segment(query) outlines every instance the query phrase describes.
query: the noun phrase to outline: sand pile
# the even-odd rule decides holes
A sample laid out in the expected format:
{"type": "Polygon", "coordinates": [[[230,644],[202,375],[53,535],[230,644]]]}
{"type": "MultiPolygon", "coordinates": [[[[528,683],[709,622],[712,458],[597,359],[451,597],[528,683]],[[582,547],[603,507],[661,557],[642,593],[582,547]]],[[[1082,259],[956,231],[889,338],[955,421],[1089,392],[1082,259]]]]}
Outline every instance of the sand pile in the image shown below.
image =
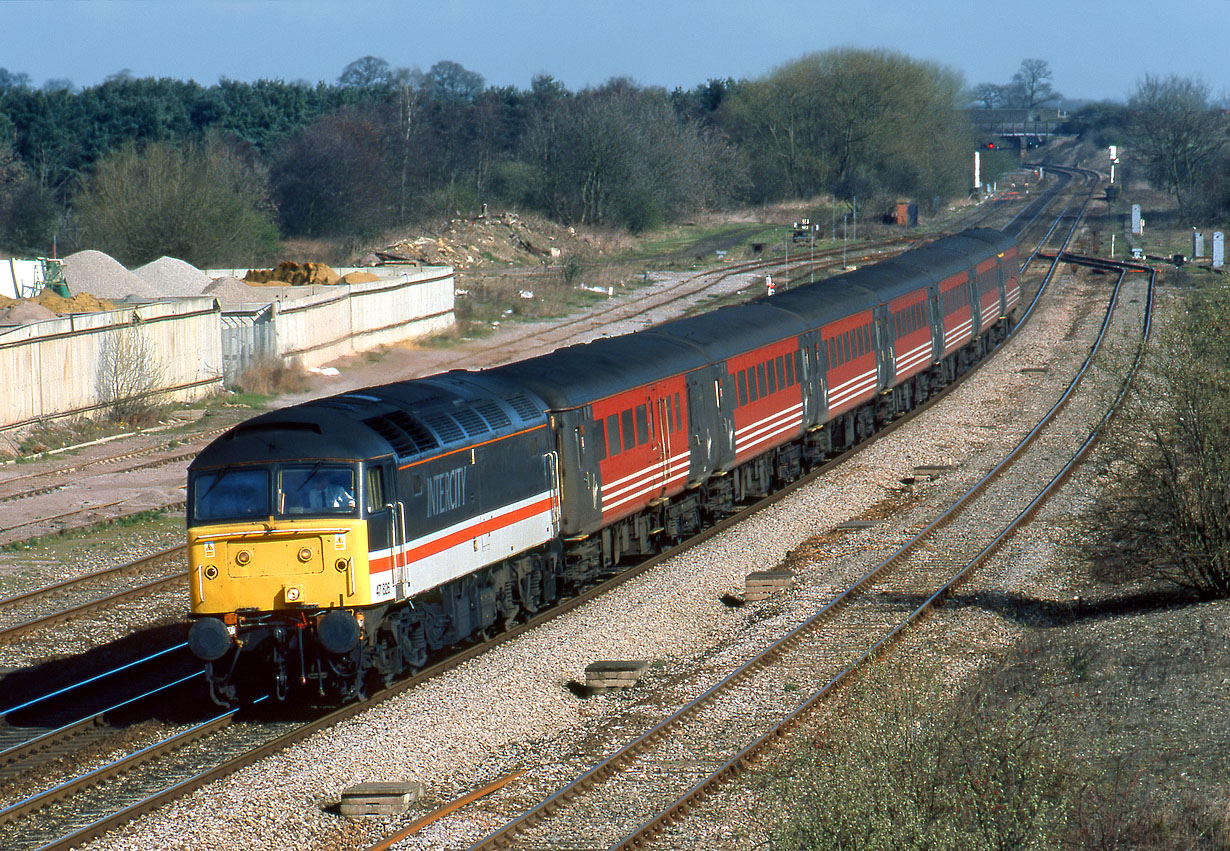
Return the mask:
{"type": "Polygon", "coordinates": [[[209,276],[194,266],[184,261],[166,255],[158,259],[133,270],[136,275],[148,283],[161,295],[180,297],[199,296],[213,282],[209,276]]]}
{"type": "Polygon", "coordinates": [[[154,300],[159,297],[158,291],[146,281],[129,271],[113,258],[103,252],[95,250],[85,250],[65,257],[64,275],[72,293],[87,293],[104,299],[121,299],[132,294],[154,300]]]}
{"type": "Polygon", "coordinates": [[[354,271],[340,277],[340,283],[347,284],[351,284],[373,282],[380,280],[379,276],[370,272],[360,271],[354,271]]]}
{"type": "Polygon", "coordinates": [[[203,291],[204,295],[216,297],[223,305],[232,305],[270,302],[269,291],[250,286],[241,279],[229,276],[224,276],[213,280],[203,291]]]}
{"type": "Polygon", "coordinates": [[[320,263],[298,263],[284,261],[273,269],[249,270],[243,279],[251,284],[295,285],[334,285],[339,283],[341,278],[330,266],[320,263]]]}
{"type": "Polygon", "coordinates": [[[78,292],[66,299],[49,290],[43,290],[33,301],[57,315],[103,312],[115,309],[116,305],[111,300],[98,298],[87,292],[78,292]]]}

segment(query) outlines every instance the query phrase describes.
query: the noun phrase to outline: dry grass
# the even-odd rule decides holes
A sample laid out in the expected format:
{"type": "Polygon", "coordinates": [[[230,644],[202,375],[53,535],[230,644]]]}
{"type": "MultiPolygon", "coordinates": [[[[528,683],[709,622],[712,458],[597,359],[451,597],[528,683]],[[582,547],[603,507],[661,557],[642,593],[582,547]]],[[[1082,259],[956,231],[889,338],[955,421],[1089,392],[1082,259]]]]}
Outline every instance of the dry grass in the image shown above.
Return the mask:
{"type": "Polygon", "coordinates": [[[307,373],[297,361],[286,362],[278,358],[266,358],[253,362],[240,376],[235,387],[239,392],[263,395],[277,395],[302,392],[308,389],[307,373]]]}

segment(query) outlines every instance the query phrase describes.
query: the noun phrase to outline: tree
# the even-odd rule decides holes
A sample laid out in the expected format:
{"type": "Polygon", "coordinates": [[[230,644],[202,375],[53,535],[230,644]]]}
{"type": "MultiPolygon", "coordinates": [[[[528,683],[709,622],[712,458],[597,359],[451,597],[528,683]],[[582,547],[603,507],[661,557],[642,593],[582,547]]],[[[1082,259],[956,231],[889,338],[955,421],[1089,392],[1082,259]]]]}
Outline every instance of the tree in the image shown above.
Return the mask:
{"type": "Polygon", "coordinates": [[[1035,109],[1059,99],[1060,95],[1055,91],[1051,82],[1054,75],[1045,59],[1023,59],[1009,86],[1009,99],[1012,105],[1026,110],[1032,118],[1035,109]]]}
{"type": "Polygon", "coordinates": [[[273,251],[277,235],[267,200],[267,178],[253,155],[239,144],[218,138],[180,145],[170,142],[153,142],[141,148],[130,142],[99,160],[96,168],[74,197],[74,207],[83,246],[102,249],[128,266],[139,265],[169,254],[204,268],[213,265],[242,265],[266,259],[273,251]]]}
{"type": "Polygon", "coordinates": [[[1132,118],[1130,127],[1132,152],[1146,167],[1150,176],[1159,186],[1174,192],[1181,212],[1187,214],[1195,212],[1204,193],[1205,173],[1225,145],[1227,132],[1226,120],[1210,106],[1208,87],[1204,83],[1175,75],[1163,79],[1147,75],[1138,85],[1129,102],[1132,118]]]}
{"type": "Polygon", "coordinates": [[[392,75],[392,70],[387,60],[369,55],[353,61],[346,66],[339,77],[339,83],[342,87],[355,88],[368,88],[388,85],[391,81],[392,75]]]}
{"type": "Polygon", "coordinates": [[[483,90],[485,83],[484,77],[478,73],[467,69],[459,63],[453,61],[445,60],[436,63],[427,71],[426,80],[433,98],[440,101],[450,101],[454,100],[473,101],[483,90]]]}
{"type": "Polygon", "coordinates": [[[350,107],[323,117],[290,138],[277,150],[271,169],[271,178],[281,224],[288,234],[316,236],[369,235],[390,224],[390,211],[393,189],[392,168],[384,143],[383,119],[375,107],[350,107]]]}
{"type": "Polygon", "coordinates": [[[965,183],[965,159],[972,141],[969,125],[962,108],[967,103],[961,78],[952,70],[886,50],[840,49],[808,55],[778,68],[766,78],[750,82],[725,102],[721,124],[743,147],[753,163],[758,198],[805,197],[826,190],[845,198],[871,190],[909,194],[928,199],[958,191],[965,183]]]}
{"type": "Polygon", "coordinates": [[[31,88],[31,82],[29,74],[22,72],[11,72],[6,68],[0,67],[0,94],[10,91],[25,90],[31,88]]]}
{"type": "Polygon", "coordinates": [[[1110,484],[1088,517],[1088,536],[1094,543],[1092,557],[1107,576],[1129,580],[1147,577],[1207,597],[1230,597],[1230,299],[1222,289],[1193,292],[1176,314],[1172,332],[1162,336],[1139,381],[1130,416],[1119,419],[1128,426],[1115,432],[1109,469],[1110,484]]]}
{"type": "Polygon", "coordinates": [[[1003,86],[991,83],[980,83],[971,91],[971,99],[986,109],[993,109],[1001,107],[1005,104],[1005,91],[1003,86]]]}

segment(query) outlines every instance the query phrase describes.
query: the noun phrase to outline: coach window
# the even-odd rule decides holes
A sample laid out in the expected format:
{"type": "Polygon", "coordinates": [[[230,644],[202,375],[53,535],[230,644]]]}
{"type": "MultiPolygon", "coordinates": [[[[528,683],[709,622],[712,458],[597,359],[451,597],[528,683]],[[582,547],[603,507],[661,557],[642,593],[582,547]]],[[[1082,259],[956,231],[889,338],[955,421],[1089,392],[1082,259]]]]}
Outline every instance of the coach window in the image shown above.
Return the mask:
{"type": "Polygon", "coordinates": [[[779,363],[784,363],[786,383],[787,387],[795,385],[796,379],[794,369],[794,358],[792,352],[779,359],[779,363]]]}
{"type": "Polygon", "coordinates": [[[665,422],[663,425],[663,432],[670,432],[674,430],[673,401],[672,397],[668,394],[665,398],[665,422]]]}
{"type": "Polygon", "coordinates": [[[777,384],[779,389],[783,389],[787,386],[786,381],[786,374],[783,356],[778,356],[775,361],[775,369],[777,376],[777,384]]]}
{"type": "Polygon", "coordinates": [[[675,397],[675,407],[676,431],[683,429],[682,408],[680,394],[676,392],[675,397]]]}
{"type": "Polygon", "coordinates": [[[609,436],[609,455],[613,457],[619,454],[622,450],[620,442],[619,419],[618,414],[612,414],[607,417],[606,424],[606,432],[609,436]]]}
{"type": "Polygon", "coordinates": [[[595,444],[595,448],[598,456],[597,461],[604,461],[607,457],[607,443],[605,435],[605,423],[600,417],[593,422],[593,432],[595,444]]]}
{"type": "Polygon", "coordinates": [[[744,373],[747,377],[748,393],[749,402],[755,402],[759,397],[756,384],[755,367],[748,367],[744,373]]]}
{"type": "Polygon", "coordinates": [[[647,411],[645,405],[638,405],[635,410],[636,445],[641,445],[648,442],[649,434],[647,411]]]}
{"type": "Polygon", "coordinates": [[[636,439],[632,408],[622,412],[621,418],[623,445],[625,450],[630,450],[636,446],[636,439]]]}
{"type": "Polygon", "coordinates": [[[756,367],[757,385],[758,395],[762,398],[767,395],[767,387],[765,367],[764,363],[760,363],[756,367]]]}
{"type": "Polygon", "coordinates": [[[746,375],[742,370],[737,373],[737,388],[739,404],[741,406],[748,404],[748,388],[746,375]]]}
{"type": "Polygon", "coordinates": [[[773,361],[769,359],[764,366],[767,379],[767,390],[768,394],[772,394],[776,392],[777,388],[776,376],[775,374],[773,361]]]}

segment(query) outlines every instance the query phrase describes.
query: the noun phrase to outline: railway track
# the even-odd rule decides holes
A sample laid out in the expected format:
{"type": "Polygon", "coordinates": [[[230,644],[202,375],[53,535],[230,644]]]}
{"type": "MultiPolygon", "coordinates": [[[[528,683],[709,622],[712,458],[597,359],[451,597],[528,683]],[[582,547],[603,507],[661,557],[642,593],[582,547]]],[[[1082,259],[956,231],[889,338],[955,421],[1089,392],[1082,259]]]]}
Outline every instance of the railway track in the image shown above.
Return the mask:
{"type": "MultiPolygon", "coordinates": [[[[1087,423],[1064,423],[1066,408],[1089,370],[1119,307],[1123,266],[1095,345],[1063,395],[1013,451],[924,528],[874,564],[865,574],[800,624],[714,682],[700,675],[686,687],[700,694],[657,723],[646,724],[629,741],[561,787],[549,790],[510,789],[501,801],[495,799],[480,819],[507,818],[506,823],[470,848],[643,848],[661,835],[670,845],[686,845],[691,832],[673,829],[691,809],[760,757],[764,750],[803,721],[833,689],[936,606],[1025,523],[1072,474],[1120,405],[1148,342],[1152,307],[1152,277],[1144,301],[1137,354],[1114,398],[1083,436],[1074,433],[1087,423]],[[526,797],[538,799],[530,807],[521,806],[526,797]]],[[[626,714],[632,719],[653,714],[652,699],[631,704],[626,714]]]]}
{"type": "MultiPolygon", "coordinates": [[[[13,831],[0,827],[0,837],[9,834],[26,844],[5,847],[69,847],[157,807],[206,782],[237,770],[335,723],[464,662],[501,640],[509,640],[578,606],[678,553],[680,547],[645,563],[565,603],[561,607],[514,630],[488,644],[467,649],[366,702],[315,718],[305,725],[251,724],[229,713],[202,720],[107,766],[98,766],[78,780],[67,781],[12,805],[11,816],[13,831]],[[87,814],[85,818],[69,818],[71,813],[87,814]],[[112,802],[106,808],[96,798],[112,802]],[[26,838],[34,836],[36,844],[29,844],[26,838]],[[121,784],[118,778],[130,778],[121,784]]],[[[775,501],[773,497],[693,539],[692,546],[743,519],[747,514],[775,501]]],[[[852,454],[855,449],[807,477],[800,485],[852,454]]],[[[930,404],[938,402],[946,393],[936,397],[930,404]]]]}
{"type": "Polygon", "coordinates": [[[164,589],[186,581],[185,547],[180,545],[128,562],[0,599],[0,645],[75,618],[79,618],[164,589]]]}

